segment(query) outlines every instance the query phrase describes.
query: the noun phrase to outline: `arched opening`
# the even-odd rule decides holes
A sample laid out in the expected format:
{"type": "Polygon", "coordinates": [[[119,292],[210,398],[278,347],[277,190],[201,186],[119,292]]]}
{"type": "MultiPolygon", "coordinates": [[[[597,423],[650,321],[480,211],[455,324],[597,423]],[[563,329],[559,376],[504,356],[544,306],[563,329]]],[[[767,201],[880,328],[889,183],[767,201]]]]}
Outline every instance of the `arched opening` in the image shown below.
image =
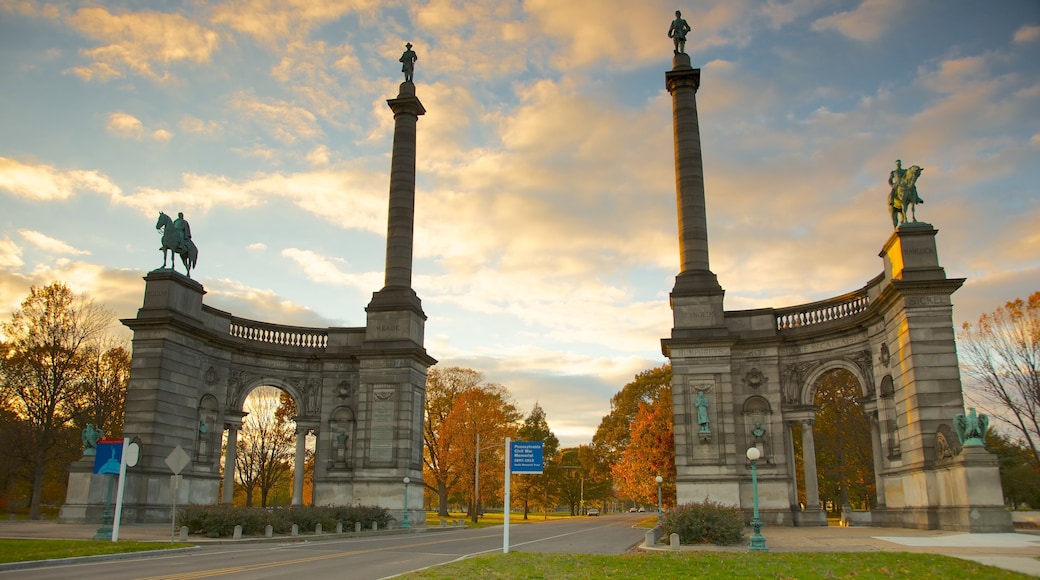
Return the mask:
{"type": "MultiPolygon", "coordinates": [[[[233,461],[234,484],[231,502],[235,505],[251,507],[310,505],[313,496],[314,436],[297,425],[298,411],[296,401],[290,393],[275,386],[259,386],[251,391],[242,403],[241,424],[228,429],[224,436],[222,447],[222,471],[229,469],[233,461]],[[235,448],[229,459],[227,446],[230,439],[234,440],[235,448]],[[296,474],[302,471],[302,479],[296,474]]],[[[229,481],[222,472],[223,482],[229,481]]]]}
{"type": "MultiPolygon", "coordinates": [[[[862,404],[863,390],[856,376],[845,368],[835,368],[820,375],[812,385],[815,416],[812,426],[819,500],[822,508],[834,517],[841,516],[842,509],[867,510],[876,505],[877,496],[870,423],[862,404]]],[[[799,485],[800,494],[799,501],[804,502],[804,485],[799,485]]],[[[795,449],[800,462],[804,462],[801,449],[795,449]]],[[[795,443],[802,439],[796,436],[795,443]]]]}

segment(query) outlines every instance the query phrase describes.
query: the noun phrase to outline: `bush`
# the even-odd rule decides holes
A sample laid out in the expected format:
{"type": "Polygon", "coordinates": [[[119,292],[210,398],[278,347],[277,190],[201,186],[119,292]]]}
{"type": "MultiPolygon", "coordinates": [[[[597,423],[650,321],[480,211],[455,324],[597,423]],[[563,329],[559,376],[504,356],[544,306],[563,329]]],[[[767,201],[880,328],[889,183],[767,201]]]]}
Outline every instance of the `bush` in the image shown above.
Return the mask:
{"type": "Polygon", "coordinates": [[[743,542],[744,521],[742,510],[706,500],[700,503],[688,503],[665,512],[662,525],[665,539],[673,533],[678,533],[681,544],[698,544],[735,545],[743,542]]]}
{"type": "Polygon", "coordinates": [[[317,523],[321,523],[324,531],[329,532],[334,531],[337,523],[342,521],[344,531],[354,531],[355,522],[360,522],[363,529],[370,529],[373,522],[377,523],[380,529],[386,529],[392,519],[386,509],[373,506],[347,506],[301,507],[287,509],[253,508],[236,507],[224,505],[190,505],[179,510],[178,517],[180,525],[189,527],[189,533],[211,537],[224,537],[233,535],[235,525],[241,525],[243,535],[263,535],[267,525],[271,525],[275,534],[289,534],[293,524],[297,524],[301,533],[313,532],[317,523]]]}

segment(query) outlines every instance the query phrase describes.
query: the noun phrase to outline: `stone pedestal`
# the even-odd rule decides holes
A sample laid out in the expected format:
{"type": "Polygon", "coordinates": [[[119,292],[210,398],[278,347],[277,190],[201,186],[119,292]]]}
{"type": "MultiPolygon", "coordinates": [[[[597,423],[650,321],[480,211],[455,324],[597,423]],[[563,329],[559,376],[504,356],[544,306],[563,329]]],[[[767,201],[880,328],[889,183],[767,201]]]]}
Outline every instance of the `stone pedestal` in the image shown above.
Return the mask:
{"type": "Polygon", "coordinates": [[[78,524],[102,524],[102,516],[105,509],[108,480],[111,476],[93,474],[93,468],[95,460],[94,456],[85,456],[70,465],[66,502],[60,507],[59,518],[59,523],[78,524]]]}
{"type": "Polygon", "coordinates": [[[940,507],[938,511],[938,521],[940,529],[970,532],[1012,532],[1013,526],[1010,514],[1004,505],[998,466],[998,458],[979,446],[969,446],[963,448],[960,454],[952,458],[937,462],[935,470],[940,507]]]}

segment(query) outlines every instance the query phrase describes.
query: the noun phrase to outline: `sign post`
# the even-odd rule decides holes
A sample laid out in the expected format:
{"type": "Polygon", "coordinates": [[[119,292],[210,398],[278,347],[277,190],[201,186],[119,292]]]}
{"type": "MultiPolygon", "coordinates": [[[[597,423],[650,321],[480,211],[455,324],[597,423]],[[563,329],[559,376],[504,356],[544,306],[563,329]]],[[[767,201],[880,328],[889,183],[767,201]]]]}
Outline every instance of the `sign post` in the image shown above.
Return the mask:
{"type": "Polygon", "coordinates": [[[177,445],[164,461],[174,474],[171,477],[171,495],[172,499],[171,516],[171,543],[174,543],[174,539],[176,532],[176,507],[178,490],[181,477],[180,473],[190,462],[190,456],[183,449],[180,445],[177,445]]]}
{"type": "Polygon", "coordinates": [[[511,507],[510,502],[510,477],[512,473],[523,474],[543,474],[543,442],[539,441],[533,442],[512,442],[507,436],[505,448],[504,520],[503,541],[503,553],[509,553],[509,524],[511,507]]]}

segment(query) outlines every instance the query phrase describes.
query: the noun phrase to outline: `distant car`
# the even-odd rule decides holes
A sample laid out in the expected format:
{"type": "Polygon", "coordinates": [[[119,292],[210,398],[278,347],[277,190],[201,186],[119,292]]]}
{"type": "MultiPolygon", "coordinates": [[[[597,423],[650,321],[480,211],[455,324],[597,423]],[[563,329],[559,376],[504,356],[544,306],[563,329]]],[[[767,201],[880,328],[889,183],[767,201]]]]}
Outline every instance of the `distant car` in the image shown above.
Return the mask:
{"type": "Polygon", "coordinates": [[[593,508],[588,510],[587,515],[590,516],[598,516],[599,514],[599,510],[595,508],[593,508]]]}
{"type": "Polygon", "coordinates": [[[637,508],[636,507],[632,507],[631,509],[630,507],[629,513],[635,513],[637,512],[637,508]]]}
{"type": "Polygon", "coordinates": [[[643,513],[647,510],[643,507],[640,507],[638,510],[639,513],[643,513]]]}

